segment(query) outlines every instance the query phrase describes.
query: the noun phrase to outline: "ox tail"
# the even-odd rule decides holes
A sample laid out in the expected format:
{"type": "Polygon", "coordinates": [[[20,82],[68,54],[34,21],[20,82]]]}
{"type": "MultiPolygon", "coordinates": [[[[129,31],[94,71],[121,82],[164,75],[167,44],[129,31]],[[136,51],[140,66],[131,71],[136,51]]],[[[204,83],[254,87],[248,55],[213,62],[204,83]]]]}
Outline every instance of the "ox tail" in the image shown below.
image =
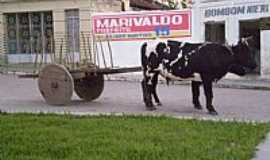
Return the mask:
{"type": "Polygon", "coordinates": [[[147,47],[147,43],[146,42],[142,45],[141,50],[141,64],[143,68],[144,71],[147,67],[147,58],[146,53],[147,47]]]}

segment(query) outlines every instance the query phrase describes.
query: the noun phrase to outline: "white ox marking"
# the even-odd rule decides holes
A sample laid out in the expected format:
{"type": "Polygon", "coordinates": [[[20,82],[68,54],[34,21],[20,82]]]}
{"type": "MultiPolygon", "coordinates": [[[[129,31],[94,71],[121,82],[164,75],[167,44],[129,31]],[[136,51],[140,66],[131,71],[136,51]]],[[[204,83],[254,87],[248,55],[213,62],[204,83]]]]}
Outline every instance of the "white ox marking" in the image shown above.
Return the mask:
{"type": "Polygon", "coordinates": [[[159,68],[155,69],[155,71],[158,71],[161,76],[166,79],[167,78],[171,79],[169,80],[180,81],[195,81],[202,82],[202,79],[199,73],[195,73],[194,72],[193,77],[187,78],[182,78],[178,76],[173,75],[172,73],[168,72],[166,68],[162,68],[164,67],[160,65],[159,68]]]}
{"type": "Polygon", "coordinates": [[[178,52],[178,57],[169,64],[171,66],[172,66],[176,63],[181,59],[183,55],[182,54],[182,49],[179,54],[178,52]]]}
{"type": "Polygon", "coordinates": [[[173,74],[168,72],[165,70],[164,70],[160,72],[160,75],[165,78],[169,78],[170,80],[179,81],[197,81],[201,82],[202,80],[200,74],[196,73],[193,74],[193,77],[187,78],[182,78],[178,76],[173,75],[173,74]]]}

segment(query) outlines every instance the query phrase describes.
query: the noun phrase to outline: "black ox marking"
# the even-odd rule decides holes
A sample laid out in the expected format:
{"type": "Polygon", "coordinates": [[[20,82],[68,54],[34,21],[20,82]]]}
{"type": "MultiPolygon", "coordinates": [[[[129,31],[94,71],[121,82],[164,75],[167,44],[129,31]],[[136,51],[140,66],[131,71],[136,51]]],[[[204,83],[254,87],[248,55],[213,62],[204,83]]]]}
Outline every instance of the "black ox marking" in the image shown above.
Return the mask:
{"type": "Polygon", "coordinates": [[[157,105],[162,105],[157,95],[156,90],[159,74],[166,78],[167,81],[172,80],[180,80],[192,78],[192,84],[191,82],[193,106],[197,109],[202,109],[199,99],[200,93],[199,87],[203,85],[206,101],[206,107],[211,115],[217,115],[217,112],[212,104],[213,96],[212,83],[219,80],[229,72],[242,76],[246,75],[246,68],[255,69],[256,65],[254,58],[248,43],[249,39],[242,39],[234,46],[226,46],[221,44],[208,42],[206,43],[191,43],[167,40],[167,42],[157,42],[151,45],[144,43],[141,48],[141,59],[143,71],[143,79],[141,83],[143,92],[143,100],[148,110],[154,110],[156,109],[152,101],[152,95],[157,105]],[[196,74],[199,75],[200,80],[194,79],[196,74]]]}

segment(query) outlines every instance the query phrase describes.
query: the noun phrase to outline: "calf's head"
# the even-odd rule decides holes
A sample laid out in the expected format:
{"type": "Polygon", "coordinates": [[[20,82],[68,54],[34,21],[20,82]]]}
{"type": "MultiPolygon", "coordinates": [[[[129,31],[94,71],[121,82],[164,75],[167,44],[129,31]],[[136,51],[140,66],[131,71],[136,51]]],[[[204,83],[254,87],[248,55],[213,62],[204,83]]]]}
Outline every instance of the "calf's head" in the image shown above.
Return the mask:
{"type": "Polygon", "coordinates": [[[166,44],[167,43],[161,42],[159,42],[156,47],[156,51],[158,58],[159,56],[159,60],[160,60],[164,58],[167,53],[168,55],[168,48],[166,44]]]}

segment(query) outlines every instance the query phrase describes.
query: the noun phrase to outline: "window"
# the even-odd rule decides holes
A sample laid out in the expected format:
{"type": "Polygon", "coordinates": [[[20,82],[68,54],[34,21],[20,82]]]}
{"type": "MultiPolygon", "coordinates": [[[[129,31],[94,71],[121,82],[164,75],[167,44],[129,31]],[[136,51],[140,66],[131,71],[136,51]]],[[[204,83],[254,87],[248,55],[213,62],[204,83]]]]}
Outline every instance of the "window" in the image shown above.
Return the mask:
{"type": "Polygon", "coordinates": [[[206,23],[205,26],[205,40],[207,41],[221,43],[221,44],[225,43],[225,24],[222,22],[218,23],[206,23]]]}
{"type": "Polygon", "coordinates": [[[51,44],[52,46],[53,30],[53,23],[52,12],[34,12],[30,13],[11,13],[5,14],[7,23],[8,46],[8,54],[21,54],[42,53],[52,53],[52,49],[51,44]]]}
{"type": "Polygon", "coordinates": [[[79,15],[79,11],[78,9],[74,9],[72,10],[66,10],[66,34],[68,38],[67,39],[67,49],[69,53],[79,53],[80,51],[80,33],[79,28],[80,22],[79,15]]]}

